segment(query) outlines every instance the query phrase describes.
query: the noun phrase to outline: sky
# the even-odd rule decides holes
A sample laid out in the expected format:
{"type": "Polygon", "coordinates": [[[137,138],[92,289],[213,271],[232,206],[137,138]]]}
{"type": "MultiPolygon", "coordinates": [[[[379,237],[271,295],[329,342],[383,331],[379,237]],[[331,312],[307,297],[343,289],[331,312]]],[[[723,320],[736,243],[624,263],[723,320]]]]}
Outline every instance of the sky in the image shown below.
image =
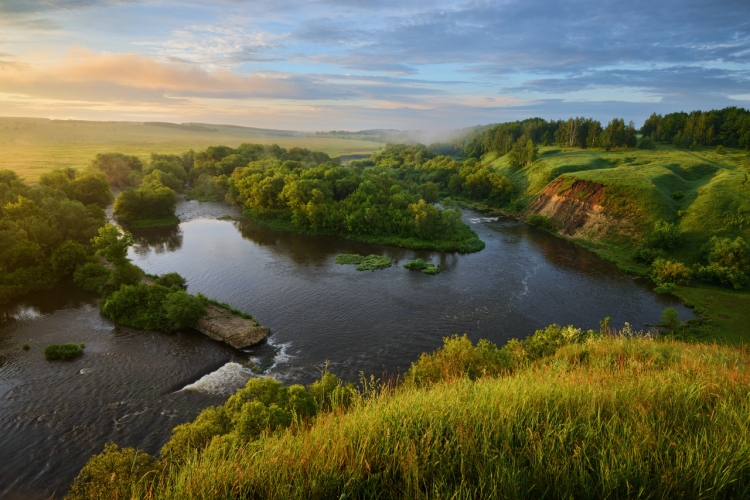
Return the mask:
{"type": "Polygon", "coordinates": [[[649,114],[736,106],[750,108],[750,0],[630,0],[626,1],[552,0],[491,1],[407,0],[163,0],[0,0],[0,115],[68,119],[197,122],[307,131],[382,129],[445,130],[539,116],[550,120],[587,115],[605,122],[617,116],[640,125],[649,114]]]}

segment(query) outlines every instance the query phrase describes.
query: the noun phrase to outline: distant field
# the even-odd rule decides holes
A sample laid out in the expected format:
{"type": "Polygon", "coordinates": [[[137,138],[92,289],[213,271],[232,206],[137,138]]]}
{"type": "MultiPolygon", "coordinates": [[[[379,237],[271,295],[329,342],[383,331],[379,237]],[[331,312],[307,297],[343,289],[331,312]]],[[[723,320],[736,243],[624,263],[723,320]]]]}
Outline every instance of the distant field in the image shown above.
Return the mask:
{"type": "Polygon", "coordinates": [[[52,121],[45,119],[0,118],[0,169],[10,169],[29,182],[35,182],[42,173],[58,168],[71,167],[84,168],[97,153],[108,152],[118,152],[138,156],[145,159],[153,152],[162,153],[179,153],[191,149],[198,151],[212,145],[224,145],[235,147],[244,142],[270,144],[275,143],[285,148],[300,147],[325,152],[331,156],[367,154],[378,150],[383,144],[368,141],[300,136],[295,136],[293,132],[276,131],[212,125],[206,125],[203,131],[200,126],[193,130],[144,125],[134,122],[108,122],[52,121]]]}

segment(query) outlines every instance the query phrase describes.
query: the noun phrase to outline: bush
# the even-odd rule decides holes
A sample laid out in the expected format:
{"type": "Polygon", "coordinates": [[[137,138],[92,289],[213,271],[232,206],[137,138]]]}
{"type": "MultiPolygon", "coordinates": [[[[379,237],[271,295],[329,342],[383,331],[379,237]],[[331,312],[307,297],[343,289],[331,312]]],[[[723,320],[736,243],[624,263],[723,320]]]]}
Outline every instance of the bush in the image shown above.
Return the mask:
{"type": "Polygon", "coordinates": [[[652,232],[646,239],[645,243],[648,247],[656,249],[670,250],[675,248],[678,245],[681,238],[681,232],[678,226],[672,223],[665,221],[660,221],[656,223],[652,232]]]}
{"type": "Polygon", "coordinates": [[[485,248],[485,243],[477,237],[471,237],[461,243],[458,247],[457,251],[460,253],[472,253],[480,251],[485,248]]]}
{"type": "Polygon", "coordinates": [[[72,343],[68,343],[64,344],[53,344],[46,347],[44,351],[44,356],[49,360],[66,360],[74,358],[83,354],[83,349],[80,344],[72,343]]]}
{"type": "Polygon", "coordinates": [[[673,194],[673,199],[678,200],[682,199],[684,197],[684,193],[681,191],[675,191],[673,194]]]}
{"type": "Polygon", "coordinates": [[[659,324],[669,329],[673,333],[680,327],[682,323],[677,312],[673,307],[669,307],[664,309],[661,315],[660,322],[659,324]]]}
{"type": "Polygon", "coordinates": [[[158,461],[153,457],[143,452],[130,448],[120,449],[117,445],[110,443],[105,445],[103,452],[91,458],[79,473],[65,498],[69,500],[88,500],[96,498],[121,499],[130,498],[130,485],[143,481],[148,482],[160,473],[161,467],[158,461]]]}
{"type": "Polygon", "coordinates": [[[26,351],[30,350],[30,345],[27,343],[22,345],[22,349],[26,351]]]}
{"type": "Polygon", "coordinates": [[[659,249],[655,249],[644,246],[640,246],[635,249],[631,255],[632,259],[637,262],[650,265],[656,260],[660,258],[664,258],[666,254],[663,250],[659,249]]]}
{"type": "Polygon", "coordinates": [[[701,248],[703,252],[710,264],[715,264],[719,266],[738,270],[740,272],[746,272],[750,267],[748,260],[748,245],[742,237],[738,237],[734,240],[727,238],[720,238],[715,236],[710,239],[708,243],[701,248]]]}
{"type": "Polygon", "coordinates": [[[725,155],[726,153],[725,149],[723,145],[718,145],[716,148],[715,152],[720,155],[725,155]]]}
{"type": "Polygon", "coordinates": [[[155,278],[155,283],[168,288],[177,287],[183,289],[183,290],[187,288],[187,284],[186,279],[177,273],[173,272],[162,275],[156,279],[155,278]]]}
{"type": "Polygon", "coordinates": [[[679,262],[674,262],[661,258],[654,260],[652,267],[653,275],[655,280],[658,284],[671,283],[684,285],[689,283],[692,276],[692,271],[686,266],[679,262]]]}
{"type": "Polygon", "coordinates": [[[137,328],[163,331],[168,333],[185,328],[193,327],[199,318],[206,313],[204,301],[199,297],[195,297],[180,289],[173,288],[169,289],[157,284],[150,286],[141,282],[134,285],[124,285],[110,296],[102,306],[102,312],[115,322],[137,328]]]}
{"type": "Polygon", "coordinates": [[[532,214],[526,217],[525,222],[529,224],[551,232],[556,232],[558,228],[557,227],[553,220],[546,216],[538,214],[532,214]]]}
{"type": "Polygon", "coordinates": [[[713,283],[726,286],[730,286],[738,290],[743,288],[748,285],[749,280],[746,275],[736,268],[722,266],[715,263],[704,266],[698,266],[695,273],[695,277],[699,281],[707,283],[713,283]]]}

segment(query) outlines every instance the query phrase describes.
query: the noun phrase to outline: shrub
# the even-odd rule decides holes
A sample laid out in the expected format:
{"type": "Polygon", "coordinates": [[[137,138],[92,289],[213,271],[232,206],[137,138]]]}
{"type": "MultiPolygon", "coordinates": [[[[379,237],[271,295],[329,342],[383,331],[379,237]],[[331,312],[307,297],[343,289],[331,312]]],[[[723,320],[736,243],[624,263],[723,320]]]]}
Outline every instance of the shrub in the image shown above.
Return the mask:
{"type": "Polygon", "coordinates": [[[180,289],[169,289],[157,284],[150,286],[141,282],[134,285],[124,285],[110,296],[102,306],[102,312],[115,322],[137,328],[163,331],[168,333],[181,329],[193,327],[199,318],[206,313],[204,301],[199,297],[195,297],[180,289]]]}
{"type": "Polygon", "coordinates": [[[698,266],[695,273],[696,279],[702,282],[710,283],[714,283],[726,286],[730,286],[736,289],[741,289],[748,285],[749,280],[747,276],[739,270],[735,268],[722,266],[715,263],[704,266],[698,266]]]}
{"type": "Polygon", "coordinates": [[[22,349],[26,351],[30,350],[30,345],[27,343],[22,345],[22,349]]]}
{"type": "Polygon", "coordinates": [[[471,237],[466,240],[459,245],[457,251],[460,253],[472,253],[480,251],[485,248],[485,243],[477,237],[471,237]]]}
{"type": "Polygon", "coordinates": [[[538,214],[532,214],[526,217],[525,222],[529,224],[551,232],[556,232],[558,228],[553,220],[548,217],[538,214]]]}
{"type": "Polygon", "coordinates": [[[669,250],[675,248],[679,243],[681,236],[681,232],[678,226],[672,223],[665,221],[658,221],[655,225],[651,234],[647,237],[645,242],[646,246],[657,249],[669,250]]]}
{"type": "Polygon", "coordinates": [[[155,280],[155,284],[156,283],[167,288],[171,288],[175,286],[182,289],[187,289],[187,283],[186,279],[176,272],[173,272],[162,275],[155,280]]]}
{"type": "Polygon", "coordinates": [[[74,358],[83,354],[83,348],[81,345],[74,343],[68,343],[64,344],[53,344],[46,347],[44,351],[44,356],[49,360],[56,360],[60,359],[65,360],[74,358]]]}
{"type": "Polygon", "coordinates": [[[652,267],[654,279],[659,284],[669,283],[680,284],[688,284],[692,276],[692,271],[685,265],[679,262],[674,262],[661,258],[654,260],[652,267]]]}
{"type": "Polygon", "coordinates": [[[664,258],[666,254],[663,250],[659,249],[650,248],[645,246],[640,246],[635,249],[631,255],[632,259],[638,262],[650,265],[657,259],[664,258]]]}
{"type": "Polygon", "coordinates": [[[709,241],[702,249],[709,263],[724,267],[735,269],[741,272],[746,272],[750,266],[748,262],[748,245],[742,237],[738,237],[734,240],[727,238],[721,238],[714,236],[709,241]]]}
{"type": "Polygon", "coordinates": [[[130,448],[120,448],[114,444],[110,443],[105,445],[103,452],[91,458],[79,473],[65,498],[71,500],[87,500],[95,498],[130,498],[130,486],[141,481],[149,481],[160,472],[161,466],[155,458],[143,452],[130,448]]]}
{"type": "Polygon", "coordinates": [[[673,307],[669,307],[664,309],[661,315],[660,322],[659,324],[669,329],[673,333],[680,327],[682,323],[677,312],[673,307]]]}
{"type": "Polygon", "coordinates": [[[673,199],[678,200],[682,199],[684,197],[684,193],[681,191],[675,191],[673,194],[673,199]]]}
{"type": "Polygon", "coordinates": [[[720,155],[725,155],[726,153],[725,149],[723,145],[718,145],[716,148],[715,152],[720,155]]]}

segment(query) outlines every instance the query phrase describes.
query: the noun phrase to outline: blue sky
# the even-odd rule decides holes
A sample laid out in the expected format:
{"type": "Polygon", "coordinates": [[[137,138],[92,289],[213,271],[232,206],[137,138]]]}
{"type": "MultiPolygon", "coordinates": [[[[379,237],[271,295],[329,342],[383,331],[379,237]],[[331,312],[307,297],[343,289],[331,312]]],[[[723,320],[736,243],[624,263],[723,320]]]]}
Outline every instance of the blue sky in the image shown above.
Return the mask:
{"type": "Polygon", "coordinates": [[[750,105],[750,1],[522,1],[468,2],[407,0],[311,0],[117,1],[105,0],[0,0],[0,115],[109,120],[151,120],[207,122],[302,130],[390,128],[405,129],[446,129],[539,116],[549,119],[586,115],[607,121],[616,115],[640,124],[649,113],[750,105]]]}

